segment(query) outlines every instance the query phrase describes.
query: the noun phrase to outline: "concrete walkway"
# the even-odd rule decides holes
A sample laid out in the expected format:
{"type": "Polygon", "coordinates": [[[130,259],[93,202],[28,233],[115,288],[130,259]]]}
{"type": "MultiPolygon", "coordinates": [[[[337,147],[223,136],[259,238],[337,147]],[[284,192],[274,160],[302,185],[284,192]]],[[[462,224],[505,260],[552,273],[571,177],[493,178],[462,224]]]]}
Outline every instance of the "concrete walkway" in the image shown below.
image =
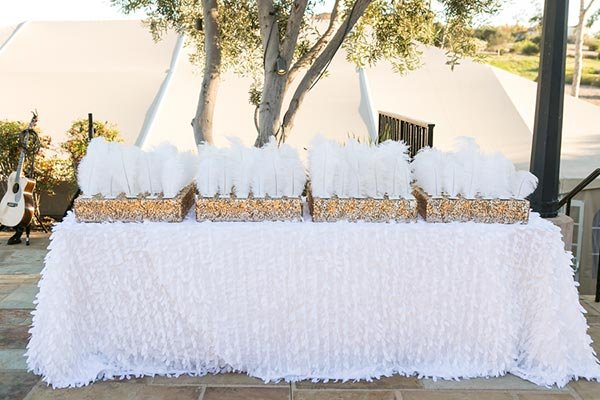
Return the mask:
{"type": "MultiPolygon", "coordinates": [[[[433,400],[600,400],[600,384],[586,381],[573,382],[563,389],[544,389],[511,375],[492,379],[475,379],[459,381],[436,381],[396,376],[371,382],[317,384],[306,382],[291,384],[265,385],[259,380],[240,374],[228,374],[200,377],[183,376],[178,378],[152,377],[121,381],[99,382],[84,388],[55,390],[46,386],[39,377],[27,372],[23,356],[28,339],[28,330],[31,323],[31,313],[48,241],[48,235],[34,233],[30,247],[4,245],[9,235],[0,232],[0,400],[187,400],[433,400]]],[[[596,352],[600,352],[600,305],[593,302],[591,297],[583,296],[581,302],[588,312],[587,316],[596,352]]]]}

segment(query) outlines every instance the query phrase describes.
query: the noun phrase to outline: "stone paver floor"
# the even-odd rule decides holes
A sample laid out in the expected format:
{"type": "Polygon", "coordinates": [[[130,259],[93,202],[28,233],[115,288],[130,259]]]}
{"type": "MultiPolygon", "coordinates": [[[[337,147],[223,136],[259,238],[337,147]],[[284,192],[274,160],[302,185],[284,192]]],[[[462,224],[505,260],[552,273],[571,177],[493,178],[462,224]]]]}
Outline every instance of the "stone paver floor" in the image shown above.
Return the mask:
{"type": "MultiPolygon", "coordinates": [[[[30,246],[6,246],[7,233],[0,233],[0,400],[205,400],[474,400],[600,400],[600,383],[584,381],[573,382],[563,389],[545,389],[511,375],[492,379],[476,379],[457,381],[435,381],[410,377],[393,376],[372,382],[325,383],[300,382],[293,384],[264,384],[259,380],[240,374],[227,374],[199,377],[182,376],[178,378],[152,377],[120,381],[99,382],[83,388],[54,390],[43,383],[38,376],[28,373],[23,355],[28,339],[28,330],[31,323],[31,312],[48,240],[48,234],[34,233],[30,246]]],[[[600,304],[594,303],[592,296],[581,296],[582,306],[588,311],[587,317],[596,352],[600,354],[600,304]]]]}

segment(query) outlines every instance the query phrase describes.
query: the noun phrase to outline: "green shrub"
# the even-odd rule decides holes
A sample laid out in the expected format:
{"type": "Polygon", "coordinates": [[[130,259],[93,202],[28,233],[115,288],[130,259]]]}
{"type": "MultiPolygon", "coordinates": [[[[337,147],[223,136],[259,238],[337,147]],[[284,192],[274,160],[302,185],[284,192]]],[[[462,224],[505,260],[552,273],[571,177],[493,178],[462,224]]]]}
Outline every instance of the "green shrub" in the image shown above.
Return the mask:
{"type": "Polygon", "coordinates": [[[522,40],[524,41],[517,42],[513,45],[513,49],[512,47],[513,52],[524,55],[534,55],[539,53],[539,46],[531,41],[529,40],[522,40]]]}
{"type": "MultiPolygon", "coordinates": [[[[76,167],[85,154],[88,146],[88,119],[81,119],[73,122],[67,133],[67,139],[61,146],[68,154],[73,168],[76,169],[76,167]]],[[[122,141],[119,131],[114,124],[108,122],[94,121],[94,137],[103,137],[108,141],[113,141],[122,142],[122,141]]]]}
{"type": "Polygon", "coordinates": [[[597,51],[599,47],[600,47],[598,43],[595,42],[593,43],[588,44],[588,50],[591,51],[597,51]]]}
{"type": "Polygon", "coordinates": [[[526,55],[532,55],[539,54],[540,51],[539,46],[532,42],[528,42],[523,46],[521,50],[521,54],[526,55]]]}

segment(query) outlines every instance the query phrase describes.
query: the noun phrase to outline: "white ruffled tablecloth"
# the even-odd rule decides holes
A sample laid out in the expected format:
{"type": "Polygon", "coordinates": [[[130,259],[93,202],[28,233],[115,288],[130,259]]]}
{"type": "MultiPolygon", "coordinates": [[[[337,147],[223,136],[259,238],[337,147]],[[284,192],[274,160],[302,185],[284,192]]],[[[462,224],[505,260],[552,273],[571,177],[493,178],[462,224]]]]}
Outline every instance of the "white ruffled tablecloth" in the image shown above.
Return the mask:
{"type": "Polygon", "coordinates": [[[343,380],[373,378],[395,373],[442,378],[496,376],[511,373],[541,385],[564,385],[576,377],[599,378],[600,368],[592,349],[572,273],[570,254],[564,251],[559,228],[533,214],[528,225],[397,223],[198,223],[189,218],[182,223],[77,223],[72,214],[55,228],[42,274],[27,356],[28,367],[55,387],[78,386],[123,375],[196,374],[238,370],[266,380],[331,379],[343,380]]]}

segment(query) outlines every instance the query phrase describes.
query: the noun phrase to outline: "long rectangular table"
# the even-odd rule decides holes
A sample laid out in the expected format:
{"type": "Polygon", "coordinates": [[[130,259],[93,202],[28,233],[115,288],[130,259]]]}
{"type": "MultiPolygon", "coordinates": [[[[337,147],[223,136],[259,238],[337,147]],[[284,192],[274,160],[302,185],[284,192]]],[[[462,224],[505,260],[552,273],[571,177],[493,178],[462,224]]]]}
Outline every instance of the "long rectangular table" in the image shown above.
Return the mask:
{"type": "Polygon", "coordinates": [[[124,375],[199,374],[236,370],[267,380],[332,379],[364,379],[397,373],[442,378],[460,378],[514,374],[541,385],[564,385],[575,377],[600,378],[600,367],[592,350],[571,267],[571,255],[564,251],[559,228],[533,214],[528,225],[510,225],[463,223],[438,224],[418,223],[198,223],[189,218],[182,223],[77,223],[71,214],[55,228],[43,270],[27,355],[28,367],[56,387],[76,386],[124,375]]]}

